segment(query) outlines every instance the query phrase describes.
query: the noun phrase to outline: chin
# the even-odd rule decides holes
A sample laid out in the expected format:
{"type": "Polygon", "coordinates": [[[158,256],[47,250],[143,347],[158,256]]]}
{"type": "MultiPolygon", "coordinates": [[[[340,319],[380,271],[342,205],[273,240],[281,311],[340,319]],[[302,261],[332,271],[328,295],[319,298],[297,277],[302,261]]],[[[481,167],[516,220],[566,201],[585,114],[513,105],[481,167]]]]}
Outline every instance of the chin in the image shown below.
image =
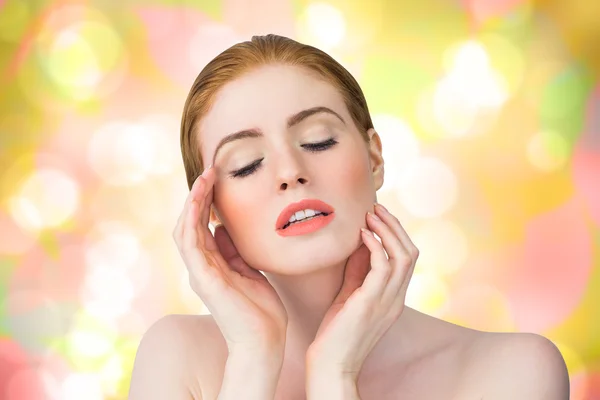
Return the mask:
{"type": "MultiPolygon", "coordinates": [[[[302,271],[309,272],[309,270],[315,270],[330,267],[344,261],[359,247],[362,242],[361,237],[353,238],[349,238],[338,236],[329,240],[325,239],[316,244],[308,246],[299,245],[289,250],[283,257],[288,266],[285,270],[302,271]]],[[[280,247],[278,250],[283,251],[280,247]]]]}

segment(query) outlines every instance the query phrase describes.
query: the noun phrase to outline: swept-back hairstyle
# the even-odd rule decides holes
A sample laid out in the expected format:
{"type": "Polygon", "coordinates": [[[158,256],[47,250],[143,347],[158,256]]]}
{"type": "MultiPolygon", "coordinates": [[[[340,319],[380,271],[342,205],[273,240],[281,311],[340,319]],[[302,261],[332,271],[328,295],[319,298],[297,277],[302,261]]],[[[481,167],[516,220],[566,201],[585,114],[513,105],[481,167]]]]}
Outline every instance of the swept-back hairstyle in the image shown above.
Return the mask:
{"type": "Polygon", "coordinates": [[[209,111],[218,92],[227,83],[260,66],[278,64],[304,67],[306,71],[334,86],[340,93],[355,124],[365,141],[369,140],[367,133],[373,126],[364,95],[357,81],[343,66],[326,53],[312,46],[300,43],[290,38],[273,34],[262,36],[253,36],[251,40],[238,43],[220,53],[204,67],[192,85],[184,106],[181,124],[180,140],[182,156],[188,184],[190,190],[196,178],[202,173],[204,167],[200,152],[200,143],[198,130],[199,122],[209,111]]]}

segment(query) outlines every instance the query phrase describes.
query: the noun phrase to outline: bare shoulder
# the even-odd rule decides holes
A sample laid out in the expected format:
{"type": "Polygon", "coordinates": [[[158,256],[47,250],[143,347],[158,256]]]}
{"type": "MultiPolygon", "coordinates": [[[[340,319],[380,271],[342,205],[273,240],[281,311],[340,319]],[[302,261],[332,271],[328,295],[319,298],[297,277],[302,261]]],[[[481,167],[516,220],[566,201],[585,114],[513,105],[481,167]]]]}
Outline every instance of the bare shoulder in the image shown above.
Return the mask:
{"type": "Polygon", "coordinates": [[[129,400],[142,399],[194,399],[209,398],[203,393],[205,382],[210,380],[222,358],[222,352],[215,334],[214,330],[219,328],[212,322],[211,316],[201,315],[167,315],[154,323],[143,336],[139,345],[132,373],[129,395],[129,400]]]}
{"type": "Polygon", "coordinates": [[[499,399],[556,400],[569,400],[569,380],[567,368],[561,353],[552,341],[540,335],[531,333],[502,333],[478,332],[472,339],[471,344],[467,347],[465,372],[463,384],[466,392],[472,393],[487,400],[499,399]]]}

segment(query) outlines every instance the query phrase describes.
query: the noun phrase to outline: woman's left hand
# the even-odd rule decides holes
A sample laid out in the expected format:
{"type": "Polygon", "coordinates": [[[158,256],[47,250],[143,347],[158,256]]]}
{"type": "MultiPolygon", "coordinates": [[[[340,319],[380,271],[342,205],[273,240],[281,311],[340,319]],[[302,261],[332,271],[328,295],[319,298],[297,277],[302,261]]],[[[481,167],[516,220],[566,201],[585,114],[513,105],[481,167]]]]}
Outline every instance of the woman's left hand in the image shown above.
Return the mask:
{"type": "Polygon", "coordinates": [[[332,374],[356,381],[364,361],[376,344],[403,312],[406,293],[419,252],[396,217],[379,205],[375,205],[375,212],[380,219],[373,218],[370,212],[367,218],[368,227],[381,238],[382,244],[367,229],[362,232],[363,244],[349,258],[346,264],[344,279],[341,289],[324,317],[315,337],[306,354],[308,379],[312,371],[317,374],[332,374]]]}

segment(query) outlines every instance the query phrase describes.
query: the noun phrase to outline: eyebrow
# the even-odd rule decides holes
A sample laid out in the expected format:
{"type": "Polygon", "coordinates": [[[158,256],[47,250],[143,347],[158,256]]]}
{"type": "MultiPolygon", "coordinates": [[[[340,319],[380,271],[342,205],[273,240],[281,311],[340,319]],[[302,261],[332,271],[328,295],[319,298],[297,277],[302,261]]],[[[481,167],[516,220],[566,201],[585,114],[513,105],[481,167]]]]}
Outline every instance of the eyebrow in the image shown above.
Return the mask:
{"type": "MultiPolygon", "coordinates": [[[[303,110],[287,118],[287,127],[288,129],[298,124],[310,116],[322,113],[327,113],[336,116],[345,126],[345,121],[339,114],[327,107],[322,106],[318,106],[303,110]]],[[[218,152],[225,144],[238,140],[248,138],[255,138],[264,136],[262,132],[258,129],[252,128],[254,129],[245,129],[228,135],[220,140],[216,148],[213,158],[213,165],[218,152]]]]}

